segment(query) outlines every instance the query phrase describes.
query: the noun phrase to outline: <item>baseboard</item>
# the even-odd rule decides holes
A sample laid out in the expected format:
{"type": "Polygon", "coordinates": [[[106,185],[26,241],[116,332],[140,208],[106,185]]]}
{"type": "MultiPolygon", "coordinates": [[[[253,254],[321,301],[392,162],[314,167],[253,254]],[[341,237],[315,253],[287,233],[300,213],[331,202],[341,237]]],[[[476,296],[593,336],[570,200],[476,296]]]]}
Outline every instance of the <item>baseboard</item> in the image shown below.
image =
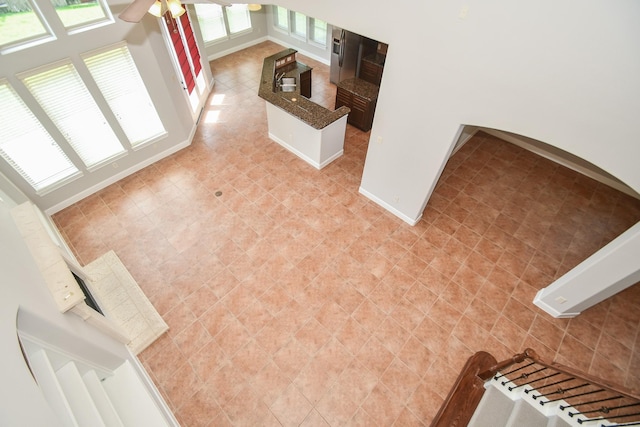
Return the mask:
{"type": "Polygon", "coordinates": [[[480,128],[479,130],[513,144],[524,149],[575,171],[604,184],[635,198],[640,200],[640,195],[626,185],[620,182],[601,174],[596,171],[577,164],[572,161],[554,153],[547,151],[511,134],[506,133],[499,130],[486,128],[480,128]]]}
{"type": "Polygon", "coordinates": [[[276,142],[284,148],[297,156],[301,159],[315,168],[319,170],[325,165],[316,162],[307,156],[291,146],[283,140],[273,134],[270,132],[268,133],[269,138],[276,142]]]}
{"type": "Polygon", "coordinates": [[[217,59],[236,52],[258,44],[268,40],[269,39],[266,35],[262,37],[258,38],[242,44],[207,56],[207,60],[210,61],[217,59]]]}
{"type": "Polygon", "coordinates": [[[458,151],[468,142],[482,129],[476,128],[473,132],[468,135],[467,136],[467,137],[460,141],[459,140],[449,156],[452,156],[458,151]]]}
{"type": "Polygon", "coordinates": [[[407,223],[412,226],[414,226],[421,220],[422,214],[415,218],[411,218],[406,215],[387,203],[366,190],[360,186],[359,193],[363,195],[382,207],[407,223]]]}
{"type": "Polygon", "coordinates": [[[145,159],[139,163],[128,168],[117,174],[111,176],[103,181],[88,188],[76,194],[71,197],[60,202],[44,211],[47,215],[52,215],[107,187],[128,176],[190,145],[195,134],[196,127],[194,126],[187,140],[173,146],[168,149],[153,156],[145,159]]]}
{"type": "Polygon", "coordinates": [[[165,420],[173,427],[180,427],[180,425],[172,411],[169,407],[164,398],[157,388],[155,384],[142,364],[136,355],[135,355],[129,350],[130,357],[129,359],[132,368],[136,373],[140,381],[144,385],[157,407],[164,416],[165,420]]]}
{"type": "Polygon", "coordinates": [[[344,150],[341,150],[335,154],[320,164],[320,169],[324,168],[326,166],[336,159],[340,157],[344,154],[344,150]]]}

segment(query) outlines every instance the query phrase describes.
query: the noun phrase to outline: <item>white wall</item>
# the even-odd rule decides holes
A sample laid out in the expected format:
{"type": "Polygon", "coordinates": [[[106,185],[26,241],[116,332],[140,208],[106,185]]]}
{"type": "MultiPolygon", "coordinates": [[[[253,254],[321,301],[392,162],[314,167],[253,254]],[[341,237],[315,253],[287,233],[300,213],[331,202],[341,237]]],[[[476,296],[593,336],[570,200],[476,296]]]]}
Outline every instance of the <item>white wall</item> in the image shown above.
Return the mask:
{"type": "MultiPolygon", "coordinates": [[[[114,23],[89,31],[68,35],[61,31],[57,33],[59,39],[20,51],[0,55],[0,77],[6,77],[14,88],[35,112],[40,108],[15,75],[22,72],[50,63],[67,58],[71,59],[80,73],[85,73],[80,54],[115,43],[126,40],[129,48],[156,108],[168,133],[167,137],[155,143],[141,149],[129,152],[127,156],[92,172],[86,172],[84,176],[61,188],[39,197],[28,184],[6,163],[0,160],[0,172],[7,176],[15,185],[43,210],[57,206],[79,194],[88,195],[102,184],[130,169],[144,163],[155,156],[190,142],[190,137],[195,121],[192,116],[188,102],[180,83],[177,78],[163,39],[157,19],[149,15],[139,25],[118,20],[117,15],[126,6],[124,2],[109,2],[115,19],[114,23]]],[[[45,17],[55,15],[53,9],[49,7],[42,7],[45,17]]],[[[44,6],[51,6],[50,1],[36,0],[44,6]]]]}
{"type": "Polygon", "coordinates": [[[505,0],[488,0],[480,3],[440,0],[425,2],[402,0],[397,2],[328,0],[321,2],[279,0],[279,4],[390,44],[371,140],[383,137],[383,144],[370,144],[362,184],[364,189],[410,218],[419,217],[444,165],[461,123],[506,130],[542,141],[584,158],[620,179],[636,191],[640,190],[640,169],[637,165],[640,154],[635,125],[640,112],[640,28],[640,3],[630,0],[611,3],[605,0],[513,2],[505,0]],[[465,20],[458,17],[465,4],[469,9],[465,20]]]}
{"type": "Polygon", "coordinates": [[[53,414],[32,377],[22,356],[17,337],[18,310],[20,313],[20,329],[57,347],[63,347],[86,359],[98,361],[106,366],[116,367],[118,362],[131,357],[127,351],[125,346],[84,323],[80,318],[72,314],[64,315],[58,312],[43,279],[38,270],[10,215],[8,203],[0,202],[0,270],[1,274],[0,299],[0,362],[0,399],[2,403],[0,411],[0,426],[56,426],[56,419],[53,414]]]}
{"type": "Polygon", "coordinates": [[[539,291],[534,299],[535,304],[553,316],[563,318],[574,317],[590,307],[639,282],[640,278],[640,270],[638,266],[638,254],[640,254],[640,222],[639,222],[563,276],[549,286],[539,291]]]}
{"type": "MultiPolygon", "coordinates": [[[[278,4],[390,44],[371,140],[382,138],[382,143],[370,144],[361,188],[408,219],[419,218],[456,139],[461,123],[504,130],[542,141],[583,158],[617,177],[636,191],[640,190],[640,174],[636,165],[640,152],[640,144],[636,144],[635,121],[640,112],[640,41],[640,3],[630,0],[616,2],[615,7],[605,0],[555,2],[550,0],[527,3],[491,0],[477,4],[461,1],[399,2],[327,0],[323,2],[305,2],[297,0],[279,0],[278,4]],[[469,6],[466,19],[459,18],[463,6],[469,6]]],[[[187,140],[193,121],[165,50],[156,19],[146,16],[141,26],[120,21],[96,31],[71,36],[19,53],[0,56],[0,69],[7,77],[40,64],[70,56],[113,42],[126,39],[169,133],[168,139],[132,154],[118,163],[121,172],[187,140]]],[[[118,172],[108,166],[40,199],[10,171],[1,170],[43,209],[97,185],[118,172]]],[[[126,2],[111,0],[115,17],[125,6],[126,2]]]]}

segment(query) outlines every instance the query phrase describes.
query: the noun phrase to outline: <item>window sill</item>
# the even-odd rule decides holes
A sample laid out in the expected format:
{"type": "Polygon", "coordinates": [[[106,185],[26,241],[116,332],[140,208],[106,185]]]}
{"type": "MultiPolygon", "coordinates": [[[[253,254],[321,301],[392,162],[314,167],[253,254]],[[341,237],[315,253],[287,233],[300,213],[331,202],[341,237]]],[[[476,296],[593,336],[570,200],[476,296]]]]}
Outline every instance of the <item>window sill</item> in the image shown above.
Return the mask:
{"type": "Polygon", "coordinates": [[[253,28],[249,28],[235,33],[233,33],[230,35],[230,39],[232,39],[240,37],[245,35],[250,34],[253,32],[253,28]]]}
{"type": "Polygon", "coordinates": [[[132,146],[132,150],[134,151],[138,151],[155,143],[160,141],[168,136],[168,134],[165,130],[165,132],[159,134],[145,141],[132,146]]]}

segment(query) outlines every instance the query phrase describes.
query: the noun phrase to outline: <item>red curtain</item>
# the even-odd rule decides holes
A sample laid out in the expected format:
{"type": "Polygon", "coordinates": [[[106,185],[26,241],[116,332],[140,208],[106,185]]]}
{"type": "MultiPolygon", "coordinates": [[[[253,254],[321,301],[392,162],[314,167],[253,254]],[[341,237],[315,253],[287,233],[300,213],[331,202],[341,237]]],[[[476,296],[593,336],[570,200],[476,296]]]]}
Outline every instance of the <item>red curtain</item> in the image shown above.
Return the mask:
{"type": "Polygon", "coordinates": [[[187,12],[177,19],[173,19],[167,11],[164,20],[170,35],[174,49],[183,78],[185,86],[190,95],[195,87],[195,79],[202,69],[199,51],[187,12]]]}

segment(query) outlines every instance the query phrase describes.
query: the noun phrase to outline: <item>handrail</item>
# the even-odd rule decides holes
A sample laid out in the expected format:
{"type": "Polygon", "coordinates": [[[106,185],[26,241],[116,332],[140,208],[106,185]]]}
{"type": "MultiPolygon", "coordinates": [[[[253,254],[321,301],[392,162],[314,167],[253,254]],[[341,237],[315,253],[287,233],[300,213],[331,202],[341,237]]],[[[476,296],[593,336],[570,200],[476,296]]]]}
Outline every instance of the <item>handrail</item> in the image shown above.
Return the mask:
{"type": "Polygon", "coordinates": [[[585,373],[577,369],[561,364],[552,363],[550,364],[544,362],[534,350],[527,348],[524,353],[527,354],[527,358],[542,366],[556,370],[568,375],[574,376],[593,384],[601,386],[632,399],[640,401],[640,394],[638,394],[633,390],[627,388],[598,377],[585,373]]]}
{"type": "Polygon", "coordinates": [[[527,348],[524,352],[517,354],[511,358],[498,363],[494,357],[485,352],[478,352],[468,360],[442,406],[431,423],[431,427],[466,426],[476,409],[484,392],[484,383],[492,379],[505,379],[499,383],[512,390],[521,388],[541,405],[562,401],[558,408],[565,412],[579,424],[594,425],[605,427],[640,426],[640,396],[637,392],[594,376],[564,365],[544,362],[533,349],[527,348]]]}

